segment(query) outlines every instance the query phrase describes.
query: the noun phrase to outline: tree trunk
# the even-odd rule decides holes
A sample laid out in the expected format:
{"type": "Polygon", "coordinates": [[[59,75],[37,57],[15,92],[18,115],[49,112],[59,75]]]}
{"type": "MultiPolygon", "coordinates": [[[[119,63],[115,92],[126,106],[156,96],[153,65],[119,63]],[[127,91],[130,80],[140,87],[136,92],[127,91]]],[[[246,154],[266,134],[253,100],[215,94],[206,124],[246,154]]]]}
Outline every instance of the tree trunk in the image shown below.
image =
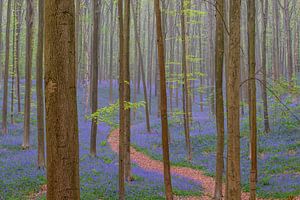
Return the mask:
{"type": "Polygon", "coordinates": [[[249,0],[248,3],[248,53],[249,75],[248,91],[249,97],[249,114],[250,136],[251,161],[250,184],[250,200],[256,200],[256,191],[257,171],[257,138],[256,133],[257,135],[256,116],[256,81],[255,76],[256,72],[255,53],[255,25],[256,5],[255,0],[249,0]]]}
{"type": "MultiPolygon", "coordinates": [[[[125,100],[124,98],[125,103],[129,103],[130,101],[130,61],[129,63],[130,55],[130,42],[129,44],[130,38],[130,0],[126,0],[125,2],[124,11],[124,21],[123,25],[124,31],[124,62],[124,82],[125,80],[124,89],[124,94],[125,100]]],[[[130,149],[131,139],[130,126],[131,128],[130,111],[131,110],[128,106],[128,108],[125,108],[125,137],[126,135],[125,144],[125,177],[127,181],[131,181],[132,178],[131,173],[130,149]]]]}
{"type": "MultiPolygon", "coordinates": [[[[96,113],[98,106],[98,71],[99,63],[98,59],[99,53],[98,55],[99,45],[99,35],[100,27],[99,29],[100,9],[100,0],[93,0],[93,33],[92,38],[93,42],[92,43],[92,85],[91,94],[92,96],[91,101],[92,107],[91,105],[92,113],[96,113]]],[[[93,119],[95,120],[92,120],[91,130],[90,147],[90,153],[92,157],[95,157],[97,153],[96,147],[97,135],[97,119],[93,119]]]]}
{"type": "Polygon", "coordinates": [[[16,51],[15,63],[16,69],[17,83],[16,87],[17,91],[18,111],[20,114],[21,110],[21,104],[20,87],[20,69],[19,65],[20,49],[20,43],[21,29],[22,21],[21,23],[22,17],[22,0],[17,0],[17,4],[16,6],[17,8],[16,13],[17,17],[16,32],[16,51]]]}
{"type": "Polygon", "coordinates": [[[161,112],[162,136],[163,154],[164,175],[164,179],[166,195],[166,199],[169,200],[173,200],[172,187],[171,176],[170,171],[169,150],[168,131],[168,127],[167,104],[166,84],[165,71],[165,62],[164,51],[165,53],[164,46],[164,39],[162,29],[162,23],[160,7],[160,2],[159,0],[155,0],[154,2],[154,6],[156,17],[157,40],[158,57],[160,73],[160,100],[161,104],[160,108],[161,112]]]}
{"type": "Polygon", "coordinates": [[[22,148],[24,149],[28,149],[30,145],[30,123],[31,103],[31,82],[32,58],[32,54],[33,34],[33,19],[34,13],[33,2],[32,0],[28,0],[26,3],[27,6],[26,11],[26,51],[25,72],[25,101],[24,106],[25,104],[24,113],[24,128],[23,141],[22,148]]]}
{"type": "Polygon", "coordinates": [[[125,74],[124,65],[124,44],[123,15],[123,0],[118,0],[118,9],[119,31],[119,105],[120,103],[119,112],[119,200],[125,200],[125,113],[124,108],[125,110],[124,99],[125,101],[124,94],[124,72],[125,74]]]}
{"type": "Polygon", "coordinates": [[[224,47],[224,30],[222,18],[224,15],[224,0],[217,0],[216,4],[218,12],[216,12],[216,36],[215,59],[215,93],[216,113],[217,137],[217,141],[216,164],[216,170],[215,191],[214,198],[217,200],[222,200],[222,184],[224,165],[224,114],[223,91],[223,69],[224,47]]]}
{"type": "Polygon", "coordinates": [[[7,124],[7,114],[8,106],[7,108],[8,100],[8,87],[9,69],[9,59],[10,53],[9,55],[10,49],[10,30],[11,12],[11,0],[8,1],[7,10],[7,16],[6,33],[6,37],[5,60],[4,78],[3,97],[2,116],[2,132],[3,134],[7,134],[8,133],[7,124]]]}
{"type": "Polygon", "coordinates": [[[44,120],[44,95],[43,74],[43,64],[44,42],[44,0],[39,0],[38,10],[39,10],[38,41],[37,53],[36,62],[36,84],[37,106],[37,118],[38,140],[38,167],[40,168],[44,168],[45,166],[45,151],[44,153],[45,146],[44,137],[45,133],[44,120]]]}
{"type": "MultiPolygon", "coordinates": [[[[140,40],[137,28],[137,19],[135,18],[133,19],[134,23],[135,36],[136,38],[136,43],[138,51],[138,55],[139,57],[140,63],[139,67],[141,68],[140,70],[142,78],[143,89],[145,105],[145,109],[146,125],[147,131],[150,132],[150,123],[149,110],[147,92],[146,79],[145,75],[144,62],[141,47],[140,40]]],[[[133,11],[135,10],[133,9],[132,9],[133,11]]],[[[136,14],[132,15],[135,16],[135,15],[136,14]]]]}
{"type": "Polygon", "coordinates": [[[75,5],[73,0],[66,0],[58,4],[56,0],[45,0],[45,77],[46,115],[47,151],[47,200],[65,199],[80,200],[79,172],[79,150],[78,127],[76,89],[75,30],[75,5]]]}
{"type": "Polygon", "coordinates": [[[190,99],[189,96],[189,86],[188,88],[189,83],[187,75],[187,59],[186,49],[187,51],[186,42],[186,37],[185,18],[185,9],[187,9],[185,6],[185,0],[181,0],[181,20],[182,48],[182,69],[183,79],[182,92],[184,120],[185,137],[186,141],[188,161],[192,159],[192,150],[190,140],[190,132],[189,128],[190,122],[189,117],[190,119],[189,108],[190,99]]]}
{"type": "Polygon", "coordinates": [[[241,0],[230,0],[230,22],[229,51],[229,64],[227,67],[227,74],[228,78],[227,87],[227,106],[228,114],[227,125],[228,139],[227,162],[227,178],[225,194],[225,200],[237,200],[241,199],[241,186],[240,182],[241,177],[240,172],[240,119],[239,121],[240,113],[240,96],[239,92],[240,78],[240,28],[241,0]]]}
{"type": "Polygon", "coordinates": [[[264,120],[264,124],[265,132],[268,133],[270,132],[269,118],[268,109],[267,89],[267,68],[266,64],[267,54],[266,56],[267,50],[267,45],[266,36],[267,32],[268,12],[268,0],[261,0],[262,10],[263,8],[262,16],[263,14],[262,33],[263,31],[262,40],[262,70],[263,76],[262,95],[263,100],[264,120]]]}

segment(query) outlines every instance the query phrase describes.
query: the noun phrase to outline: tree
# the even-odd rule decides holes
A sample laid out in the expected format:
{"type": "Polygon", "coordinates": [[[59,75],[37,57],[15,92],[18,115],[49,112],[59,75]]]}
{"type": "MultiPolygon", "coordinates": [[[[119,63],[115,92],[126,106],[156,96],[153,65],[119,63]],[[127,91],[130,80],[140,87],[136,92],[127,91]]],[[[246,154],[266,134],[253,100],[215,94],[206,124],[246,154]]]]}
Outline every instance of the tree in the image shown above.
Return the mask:
{"type": "Polygon", "coordinates": [[[164,181],[165,185],[166,197],[167,200],[171,200],[173,199],[172,188],[171,176],[170,171],[169,150],[168,127],[167,104],[166,86],[165,67],[165,59],[164,52],[165,54],[164,44],[164,40],[162,28],[162,23],[160,7],[160,2],[159,0],[155,0],[154,5],[156,20],[157,41],[158,57],[160,77],[160,111],[161,115],[162,133],[163,156],[164,174],[164,181]]]}
{"type": "Polygon", "coordinates": [[[267,31],[268,13],[268,9],[269,3],[268,5],[268,0],[261,0],[262,14],[263,19],[262,28],[262,52],[262,73],[263,77],[262,94],[263,105],[264,115],[264,124],[265,132],[268,133],[270,132],[269,118],[268,109],[267,88],[267,68],[266,64],[267,54],[266,56],[267,50],[267,42],[266,37],[267,31]]]}
{"type": "Polygon", "coordinates": [[[216,168],[215,191],[214,198],[217,200],[222,200],[222,184],[224,165],[224,117],[223,82],[223,69],[224,47],[224,26],[223,22],[224,12],[224,0],[217,0],[216,3],[216,36],[215,59],[215,101],[216,117],[217,135],[216,168]]]}
{"type": "MultiPolygon", "coordinates": [[[[0,59],[0,65],[4,64],[2,62],[2,49],[3,45],[2,40],[2,27],[3,11],[3,0],[0,0],[0,56],[1,54],[0,59]]],[[[2,79],[2,74],[3,76],[2,72],[2,68],[0,71],[0,79],[2,79]]],[[[1,84],[0,87],[1,89],[1,84]]]]}
{"type": "Polygon", "coordinates": [[[126,103],[130,103],[130,64],[129,60],[130,56],[130,43],[129,45],[130,37],[130,0],[126,0],[125,2],[124,9],[124,17],[123,21],[124,35],[123,37],[124,41],[123,51],[124,77],[124,91],[125,113],[125,164],[125,177],[127,181],[132,181],[131,172],[130,149],[131,137],[130,129],[131,125],[130,114],[131,110],[129,106],[126,107],[126,103]]]}
{"type": "Polygon", "coordinates": [[[16,68],[17,84],[16,88],[17,90],[18,111],[20,114],[21,110],[21,103],[20,86],[20,68],[19,64],[20,50],[20,44],[21,28],[22,22],[21,24],[22,16],[22,7],[23,1],[21,0],[16,0],[16,16],[17,20],[16,29],[15,50],[15,64],[16,68]]]}
{"type": "Polygon", "coordinates": [[[22,148],[24,149],[28,149],[30,144],[30,126],[31,98],[31,80],[32,60],[32,53],[33,33],[33,17],[34,13],[33,2],[32,0],[28,0],[26,6],[27,4],[26,11],[26,51],[25,72],[25,101],[24,106],[25,104],[24,113],[24,126],[23,141],[22,148]]]}
{"type": "Polygon", "coordinates": [[[7,126],[7,114],[8,106],[7,108],[8,100],[8,87],[9,69],[9,59],[10,53],[9,55],[10,49],[10,30],[11,12],[11,1],[9,0],[7,6],[7,14],[6,33],[6,38],[5,57],[5,61],[4,78],[3,97],[2,116],[2,132],[3,134],[7,134],[8,133],[7,126]]]}
{"type": "Polygon", "coordinates": [[[38,167],[40,168],[44,168],[45,166],[45,151],[44,153],[45,145],[45,141],[44,143],[45,138],[44,115],[44,105],[43,72],[43,64],[44,42],[44,0],[39,0],[38,10],[39,14],[38,27],[38,43],[36,59],[36,84],[37,106],[37,118],[38,140],[38,167]]]}
{"type": "Polygon", "coordinates": [[[46,117],[47,160],[47,200],[63,199],[67,199],[80,200],[79,172],[79,151],[76,92],[75,41],[75,8],[74,1],[70,0],[65,0],[59,3],[55,0],[46,0],[45,3],[45,81],[46,117]]]}
{"type": "MultiPolygon", "coordinates": [[[[99,32],[100,6],[100,0],[93,0],[93,35],[92,40],[93,38],[92,47],[92,86],[91,93],[92,97],[91,99],[92,109],[92,113],[96,112],[98,107],[98,68],[99,60],[98,62],[99,42],[99,32]]],[[[95,157],[96,155],[96,151],[97,131],[97,122],[96,120],[92,120],[91,130],[90,147],[90,152],[91,156],[95,157]]]]}
{"type": "Polygon", "coordinates": [[[182,95],[183,108],[184,118],[184,126],[186,142],[187,149],[188,155],[188,160],[192,160],[192,150],[190,140],[190,132],[189,128],[190,122],[189,115],[190,110],[189,87],[188,88],[189,83],[187,75],[187,54],[186,37],[185,18],[186,4],[185,0],[181,0],[181,19],[182,49],[182,72],[183,76],[182,95]]]}
{"type": "Polygon", "coordinates": [[[247,22],[248,29],[248,52],[249,76],[248,80],[249,82],[248,86],[249,100],[249,114],[250,136],[251,161],[250,184],[250,200],[256,200],[256,192],[257,170],[257,137],[256,114],[256,80],[255,75],[256,71],[255,54],[255,23],[256,5],[255,0],[248,0],[248,24],[247,22]]]}
{"type": "MultiPolygon", "coordinates": [[[[134,27],[136,40],[136,45],[138,50],[139,58],[139,64],[140,72],[142,76],[143,91],[144,95],[145,107],[146,127],[148,132],[150,132],[150,122],[149,111],[149,107],[147,93],[146,79],[145,75],[144,62],[142,52],[139,35],[138,33],[137,26],[137,19],[135,18],[133,19],[134,23],[134,27]]],[[[133,11],[134,14],[134,9],[132,9],[133,11]]],[[[135,14],[132,16],[136,16],[135,14]]]]}
{"type": "Polygon", "coordinates": [[[240,80],[240,28],[241,0],[230,0],[230,22],[229,27],[230,32],[229,41],[229,64],[227,67],[227,80],[228,78],[226,89],[227,87],[227,126],[228,138],[227,161],[227,170],[226,172],[227,178],[225,194],[225,200],[236,200],[241,199],[240,170],[240,118],[239,120],[240,112],[240,94],[239,90],[240,80]]]}
{"type": "Polygon", "coordinates": [[[121,200],[125,200],[125,114],[124,95],[124,83],[125,85],[124,78],[124,55],[123,57],[124,51],[124,45],[123,14],[123,0],[118,0],[118,9],[119,31],[119,105],[120,103],[119,112],[119,199],[121,200]]]}

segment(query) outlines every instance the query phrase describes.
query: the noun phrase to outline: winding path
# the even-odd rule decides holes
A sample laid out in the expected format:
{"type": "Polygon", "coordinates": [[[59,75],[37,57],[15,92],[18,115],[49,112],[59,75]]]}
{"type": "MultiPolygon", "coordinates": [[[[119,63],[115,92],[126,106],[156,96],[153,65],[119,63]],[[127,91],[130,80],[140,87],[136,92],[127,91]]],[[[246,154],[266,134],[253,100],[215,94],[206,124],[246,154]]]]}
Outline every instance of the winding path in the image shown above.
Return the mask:
{"type": "MultiPolygon", "coordinates": [[[[215,182],[213,178],[205,175],[202,171],[189,168],[185,167],[177,167],[171,166],[171,173],[187,178],[201,184],[204,190],[203,196],[199,197],[177,197],[174,199],[181,200],[209,200],[213,199],[214,189],[215,182]]],[[[155,160],[131,147],[131,160],[137,164],[142,168],[148,171],[163,173],[163,162],[155,160]]],[[[118,153],[119,145],[119,131],[118,129],[111,132],[109,136],[108,141],[112,149],[116,153],[118,153]]],[[[242,200],[249,200],[249,193],[244,193],[243,191],[242,196],[242,200]]],[[[300,200],[300,197],[292,199],[295,200],[300,200]]],[[[256,199],[259,200],[264,200],[262,199],[256,199]]]]}

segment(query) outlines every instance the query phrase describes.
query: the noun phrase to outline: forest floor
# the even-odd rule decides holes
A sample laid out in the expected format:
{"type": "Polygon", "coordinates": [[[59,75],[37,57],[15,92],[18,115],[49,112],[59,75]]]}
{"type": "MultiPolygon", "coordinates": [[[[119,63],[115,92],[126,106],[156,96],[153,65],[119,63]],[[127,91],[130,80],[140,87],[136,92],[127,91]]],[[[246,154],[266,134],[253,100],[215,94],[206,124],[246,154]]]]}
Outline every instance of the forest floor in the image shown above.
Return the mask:
{"type": "MultiPolygon", "coordinates": [[[[173,111],[169,119],[171,141],[170,142],[170,157],[172,165],[172,180],[174,192],[177,199],[191,200],[202,199],[211,199],[213,192],[214,178],[216,133],[214,120],[207,109],[200,113],[199,104],[193,104],[193,121],[191,125],[191,139],[193,150],[193,158],[191,162],[186,159],[186,152],[180,108],[176,109],[173,104],[173,111]]],[[[289,116],[282,117],[276,107],[271,102],[270,116],[272,128],[272,132],[268,134],[259,131],[258,149],[259,157],[258,195],[262,198],[274,198],[286,199],[300,195],[300,128],[293,126],[293,119],[289,116]]],[[[0,135],[0,200],[23,200],[33,198],[39,200],[45,199],[46,185],[45,171],[37,169],[36,163],[37,155],[37,138],[35,92],[33,89],[33,95],[31,129],[31,148],[25,152],[21,149],[23,129],[23,114],[15,114],[15,123],[9,125],[9,135],[0,135]]],[[[100,123],[98,127],[97,144],[97,157],[92,159],[89,155],[89,140],[91,123],[85,117],[88,113],[84,89],[79,89],[78,94],[79,131],[80,149],[80,165],[81,199],[86,200],[113,200],[118,199],[118,157],[117,153],[118,139],[118,130],[112,131],[108,125],[100,123]]],[[[132,118],[132,166],[133,182],[126,184],[126,195],[128,200],[164,200],[164,188],[162,170],[162,151],[160,129],[160,121],[156,114],[156,101],[152,100],[151,133],[146,132],[143,107],[136,112],[136,119],[132,118]]],[[[241,156],[242,180],[244,195],[249,191],[248,181],[249,165],[249,145],[247,117],[246,113],[241,122],[241,156]]],[[[108,84],[101,84],[100,88],[99,107],[108,106],[109,93],[108,84]]],[[[259,130],[262,130],[262,121],[259,117],[259,130]]],[[[142,93],[137,98],[138,102],[143,99],[142,93]]],[[[299,106],[291,108],[297,113],[299,106]]],[[[199,97],[196,97],[195,102],[200,102],[199,97]]],[[[116,91],[113,98],[118,99],[116,91]]]]}

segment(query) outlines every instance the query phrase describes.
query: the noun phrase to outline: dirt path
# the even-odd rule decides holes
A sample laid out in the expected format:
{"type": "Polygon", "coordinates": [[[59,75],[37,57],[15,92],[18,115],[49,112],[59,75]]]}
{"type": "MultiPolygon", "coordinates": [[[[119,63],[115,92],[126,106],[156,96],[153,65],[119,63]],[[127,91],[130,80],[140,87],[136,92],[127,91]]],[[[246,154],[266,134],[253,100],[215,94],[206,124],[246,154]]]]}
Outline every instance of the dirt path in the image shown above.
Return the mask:
{"type": "MultiPolygon", "coordinates": [[[[214,179],[211,177],[205,175],[202,171],[189,168],[185,167],[171,167],[171,173],[187,178],[201,184],[204,190],[204,195],[200,197],[176,197],[175,199],[180,200],[178,199],[187,200],[209,200],[213,199],[214,189],[214,179]]],[[[131,147],[131,160],[137,164],[142,168],[148,171],[158,172],[163,173],[163,164],[161,161],[153,160],[148,156],[138,151],[131,147]]],[[[108,141],[112,149],[116,153],[118,153],[119,145],[119,130],[114,130],[109,136],[108,141]]],[[[242,193],[242,200],[249,200],[249,193],[242,193]]],[[[292,199],[295,200],[300,200],[300,197],[292,199]]],[[[257,200],[262,200],[261,198],[257,200]]]]}

